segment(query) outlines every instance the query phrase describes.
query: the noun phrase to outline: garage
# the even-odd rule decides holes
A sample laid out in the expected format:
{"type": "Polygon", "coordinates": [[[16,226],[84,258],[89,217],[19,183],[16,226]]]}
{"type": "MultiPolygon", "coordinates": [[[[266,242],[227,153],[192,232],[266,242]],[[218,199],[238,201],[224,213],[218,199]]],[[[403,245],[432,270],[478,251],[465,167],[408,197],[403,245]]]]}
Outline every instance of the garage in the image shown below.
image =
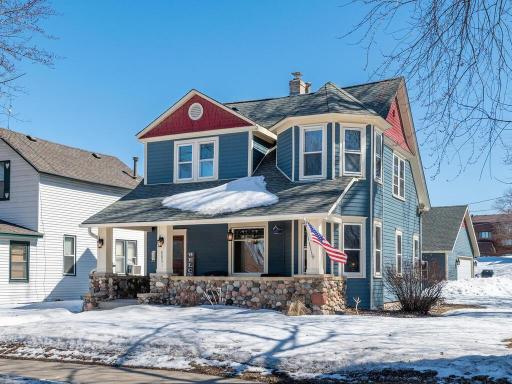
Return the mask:
{"type": "Polygon", "coordinates": [[[461,280],[468,279],[473,277],[473,262],[472,258],[468,257],[468,258],[464,257],[460,257],[458,258],[457,269],[457,280],[461,280]]]}

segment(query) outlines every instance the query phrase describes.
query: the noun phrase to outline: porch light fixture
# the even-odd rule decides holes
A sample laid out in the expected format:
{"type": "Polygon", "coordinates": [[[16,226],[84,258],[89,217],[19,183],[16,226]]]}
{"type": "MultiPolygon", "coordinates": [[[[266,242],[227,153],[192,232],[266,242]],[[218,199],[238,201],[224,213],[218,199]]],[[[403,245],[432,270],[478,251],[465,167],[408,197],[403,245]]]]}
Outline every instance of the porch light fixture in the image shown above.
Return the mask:
{"type": "Polygon", "coordinates": [[[97,241],[97,246],[98,248],[102,248],[104,244],[104,240],[101,238],[100,237],[97,241]]]}
{"type": "Polygon", "coordinates": [[[474,267],[477,267],[478,263],[477,260],[474,260],[473,263],[474,267]]]}
{"type": "Polygon", "coordinates": [[[233,232],[230,228],[227,234],[227,239],[228,241],[232,241],[233,239],[233,232]]]}
{"type": "Polygon", "coordinates": [[[458,257],[456,260],[456,266],[459,266],[460,264],[460,260],[458,257]]]}
{"type": "Polygon", "coordinates": [[[158,248],[159,246],[160,248],[163,247],[163,246],[165,242],[164,238],[161,236],[160,236],[157,241],[158,248]]]}

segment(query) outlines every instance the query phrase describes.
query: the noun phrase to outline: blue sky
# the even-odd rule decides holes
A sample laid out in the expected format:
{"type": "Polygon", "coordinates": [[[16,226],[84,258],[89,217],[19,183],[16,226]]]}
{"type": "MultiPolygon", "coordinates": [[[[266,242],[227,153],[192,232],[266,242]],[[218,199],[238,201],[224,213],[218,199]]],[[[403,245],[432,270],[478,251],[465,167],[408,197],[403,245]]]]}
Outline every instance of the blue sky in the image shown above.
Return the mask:
{"type": "MultiPolygon", "coordinates": [[[[102,1],[53,1],[59,15],[46,22],[47,30],[58,38],[42,44],[61,57],[53,68],[25,64],[22,69],[27,73],[20,82],[26,91],[12,101],[16,118],[9,121],[11,128],[50,140],[95,151],[116,155],[129,164],[133,155],[142,156],[142,146],[133,136],[190,89],[195,88],[220,101],[286,96],[290,72],[300,70],[315,90],[329,80],[343,86],[367,81],[379,58],[378,50],[371,59],[369,70],[365,71],[366,52],[351,39],[340,38],[363,12],[355,7],[343,7],[345,0],[303,1],[266,0],[250,1],[121,1],[106,0],[102,1]]],[[[500,152],[494,155],[492,176],[486,168],[481,177],[482,164],[474,166],[458,177],[459,166],[445,163],[439,176],[433,180],[428,148],[422,147],[432,205],[460,204],[494,198],[501,195],[507,186],[498,180],[510,180],[510,167],[502,166],[500,152]]],[[[493,201],[472,205],[473,211],[491,209],[493,201]]],[[[0,116],[0,124],[7,126],[7,120],[0,116]]],[[[414,114],[419,114],[417,106],[413,105],[414,114]]]]}

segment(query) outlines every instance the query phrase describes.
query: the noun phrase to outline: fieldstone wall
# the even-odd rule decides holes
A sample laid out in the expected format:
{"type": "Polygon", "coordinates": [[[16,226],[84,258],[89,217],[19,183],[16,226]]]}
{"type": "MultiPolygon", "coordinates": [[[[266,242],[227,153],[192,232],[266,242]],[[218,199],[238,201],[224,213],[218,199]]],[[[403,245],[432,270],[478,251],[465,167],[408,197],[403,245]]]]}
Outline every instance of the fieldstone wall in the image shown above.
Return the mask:
{"type": "Polygon", "coordinates": [[[150,278],[146,276],[118,275],[110,273],[100,273],[92,272],[89,277],[89,292],[84,297],[84,310],[90,310],[96,308],[99,302],[111,301],[118,299],[137,299],[137,294],[149,292],[150,284],[150,278]]]}
{"type": "Polygon", "coordinates": [[[258,309],[272,309],[281,311],[286,313],[291,304],[298,301],[302,302],[311,314],[333,314],[345,311],[345,280],[341,277],[325,275],[309,275],[289,277],[187,277],[161,274],[150,274],[150,292],[137,295],[140,304],[161,304],[187,306],[210,304],[210,300],[222,304],[258,309]]]}

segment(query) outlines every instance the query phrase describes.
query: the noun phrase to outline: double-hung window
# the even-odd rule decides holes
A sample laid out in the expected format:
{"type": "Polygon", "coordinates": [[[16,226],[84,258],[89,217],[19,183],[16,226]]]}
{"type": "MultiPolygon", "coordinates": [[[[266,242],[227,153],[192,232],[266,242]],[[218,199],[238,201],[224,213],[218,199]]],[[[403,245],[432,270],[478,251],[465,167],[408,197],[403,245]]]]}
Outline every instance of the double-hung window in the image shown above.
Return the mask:
{"type": "Polygon", "coordinates": [[[11,164],[10,161],[0,161],[0,201],[3,200],[9,200],[10,196],[10,168],[11,164]]]}
{"type": "Polygon", "coordinates": [[[415,268],[418,264],[419,266],[420,258],[420,252],[419,235],[415,234],[414,236],[413,234],[413,264],[415,268]]]}
{"type": "Polygon", "coordinates": [[[402,232],[396,229],[395,236],[396,260],[396,271],[398,274],[402,274],[403,258],[403,243],[402,245],[403,237],[402,232]]]}
{"type": "Polygon", "coordinates": [[[382,277],[382,223],[377,220],[374,224],[374,252],[374,273],[375,277],[382,277]]]}
{"type": "Polygon", "coordinates": [[[176,142],[175,147],[175,182],[191,181],[212,180],[217,179],[218,159],[218,138],[207,138],[203,139],[180,141],[176,142]]]}
{"type": "Polygon", "coordinates": [[[324,130],[324,126],[312,126],[302,127],[301,146],[301,151],[302,151],[300,163],[301,174],[301,178],[321,178],[325,177],[326,161],[326,139],[324,130]]]}
{"type": "Polygon", "coordinates": [[[131,274],[132,272],[133,266],[137,265],[137,241],[133,240],[116,240],[115,247],[115,274],[131,274]]]}
{"type": "Polygon", "coordinates": [[[375,132],[374,149],[374,177],[377,182],[382,182],[382,167],[383,161],[382,163],[383,155],[383,134],[377,131],[375,132]]]}
{"type": "Polygon", "coordinates": [[[76,275],[76,236],[64,235],[63,256],[63,274],[72,276],[76,275]]]}
{"type": "Polygon", "coordinates": [[[10,281],[29,282],[29,254],[30,242],[12,241],[10,243],[10,281]]]}
{"type": "Polygon", "coordinates": [[[363,274],[362,236],[362,224],[357,224],[345,223],[343,226],[343,243],[344,247],[343,251],[347,254],[347,261],[344,267],[344,272],[349,276],[353,276],[355,277],[363,274]]]}
{"type": "Polygon", "coordinates": [[[344,149],[343,163],[344,175],[358,175],[362,176],[362,171],[363,157],[362,153],[363,149],[363,133],[362,129],[354,128],[344,128],[344,140],[343,151],[344,149]]]}
{"type": "Polygon", "coordinates": [[[400,199],[405,199],[405,160],[394,153],[393,158],[393,196],[394,196],[400,199]]]}

